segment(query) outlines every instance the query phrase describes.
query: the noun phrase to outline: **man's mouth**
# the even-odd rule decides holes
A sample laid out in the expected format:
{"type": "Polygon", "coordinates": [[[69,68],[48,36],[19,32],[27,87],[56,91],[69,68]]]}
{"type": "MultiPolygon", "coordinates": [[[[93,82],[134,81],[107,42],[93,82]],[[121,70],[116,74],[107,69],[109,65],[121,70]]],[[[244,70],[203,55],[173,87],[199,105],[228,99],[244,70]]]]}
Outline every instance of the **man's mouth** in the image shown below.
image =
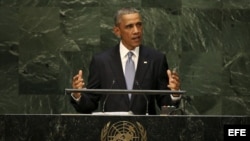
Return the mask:
{"type": "Polygon", "coordinates": [[[136,37],[133,37],[132,40],[137,41],[141,40],[140,39],[140,36],[136,37]]]}

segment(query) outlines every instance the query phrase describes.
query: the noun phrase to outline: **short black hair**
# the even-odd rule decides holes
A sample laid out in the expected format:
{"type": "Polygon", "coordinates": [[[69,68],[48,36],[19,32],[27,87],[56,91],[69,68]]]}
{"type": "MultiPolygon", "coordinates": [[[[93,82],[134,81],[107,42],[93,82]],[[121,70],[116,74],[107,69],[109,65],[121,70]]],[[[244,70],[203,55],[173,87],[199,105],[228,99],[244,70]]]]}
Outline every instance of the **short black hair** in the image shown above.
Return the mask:
{"type": "Polygon", "coordinates": [[[126,8],[122,8],[118,10],[114,16],[114,25],[118,25],[120,21],[119,21],[122,15],[128,14],[139,13],[140,15],[140,11],[138,9],[131,7],[124,7],[126,8]]]}

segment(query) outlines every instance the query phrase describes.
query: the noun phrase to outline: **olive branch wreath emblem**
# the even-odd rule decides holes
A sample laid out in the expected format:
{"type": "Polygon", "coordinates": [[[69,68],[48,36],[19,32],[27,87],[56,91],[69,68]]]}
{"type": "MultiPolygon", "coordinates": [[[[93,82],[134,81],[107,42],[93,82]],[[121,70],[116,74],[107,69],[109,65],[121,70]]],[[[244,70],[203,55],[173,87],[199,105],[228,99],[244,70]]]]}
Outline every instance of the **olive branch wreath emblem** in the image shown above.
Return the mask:
{"type": "MultiPolygon", "coordinates": [[[[137,124],[130,123],[132,122],[124,121],[118,121],[118,122],[111,124],[111,122],[109,122],[102,128],[101,133],[101,141],[117,141],[119,138],[119,141],[125,140],[124,141],[128,140],[133,141],[147,141],[147,133],[143,126],[138,122],[135,123],[137,124]],[[117,127],[121,125],[127,125],[125,130],[126,130],[130,133],[135,131],[138,136],[139,137],[133,138],[135,134],[128,134],[131,136],[127,136],[123,134],[117,133],[116,134],[110,131],[111,128],[116,128],[114,129],[118,130],[117,127]],[[109,138],[109,136],[112,136],[112,139],[109,138]],[[116,137],[118,138],[115,138],[116,137]]],[[[124,126],[121,128],[125,128],[124,126]]]]}

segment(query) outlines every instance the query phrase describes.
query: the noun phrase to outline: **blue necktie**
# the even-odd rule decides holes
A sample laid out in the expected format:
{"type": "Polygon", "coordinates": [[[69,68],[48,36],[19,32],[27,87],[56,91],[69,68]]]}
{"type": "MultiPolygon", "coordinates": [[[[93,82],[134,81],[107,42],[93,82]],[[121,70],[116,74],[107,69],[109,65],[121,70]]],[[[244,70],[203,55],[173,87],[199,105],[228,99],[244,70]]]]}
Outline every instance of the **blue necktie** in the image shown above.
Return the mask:
{"type": "MultiPolygon", "coordinates": [[[[125,76],[127,88],[128,90],[132,90],[133,88],[134,79],[135,75],[135,67],[133,59],[132,61],[133,52],[128,52],[127,55],[128,57],[125,68],[125,76]]],[[[129,96],[129,99],[131,99],[131,94],[127,95],[129,96]]]]}

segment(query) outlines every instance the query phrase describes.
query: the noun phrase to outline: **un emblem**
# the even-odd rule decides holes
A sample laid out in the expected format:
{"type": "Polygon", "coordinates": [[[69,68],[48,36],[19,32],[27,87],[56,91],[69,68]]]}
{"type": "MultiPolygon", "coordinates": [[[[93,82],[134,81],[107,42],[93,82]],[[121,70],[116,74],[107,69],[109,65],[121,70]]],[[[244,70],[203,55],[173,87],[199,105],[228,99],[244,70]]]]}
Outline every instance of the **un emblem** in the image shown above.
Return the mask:
{"type": "Polygon", "coordinates": [[[137,124],[130,123],[132,122],[124,121],[118,121],[118,122],[111,124],[111,122],[108,122],[103,128],[101,132],[101,141],[146,141],[147,139],[146,131],[145,130],[143,126],[138,122],[135,123],[137,124]]]}

